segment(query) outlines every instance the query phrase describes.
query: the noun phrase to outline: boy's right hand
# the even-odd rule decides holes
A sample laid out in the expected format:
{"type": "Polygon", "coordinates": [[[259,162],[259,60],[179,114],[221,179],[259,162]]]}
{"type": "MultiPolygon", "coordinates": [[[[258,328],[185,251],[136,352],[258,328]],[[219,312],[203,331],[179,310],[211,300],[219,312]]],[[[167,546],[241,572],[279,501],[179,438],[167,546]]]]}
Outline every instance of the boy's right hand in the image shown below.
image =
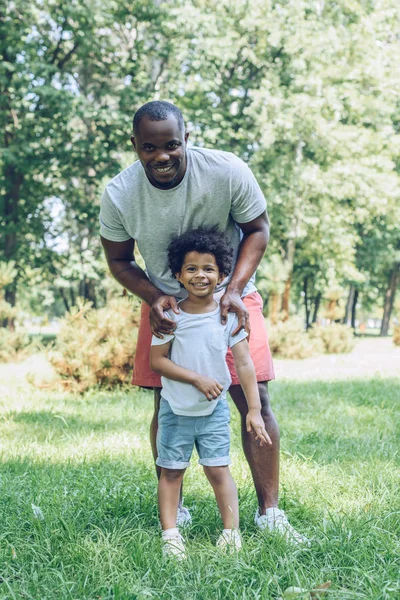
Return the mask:
{"type": "Polygon", "coordinates": [[[223,390],[223,386],[214,379],[206,376],[198,375],[198,376],[194,383],[195,387],[205,396],[208,401],[211,401],[217,398],[221,394],[223,390]]]}

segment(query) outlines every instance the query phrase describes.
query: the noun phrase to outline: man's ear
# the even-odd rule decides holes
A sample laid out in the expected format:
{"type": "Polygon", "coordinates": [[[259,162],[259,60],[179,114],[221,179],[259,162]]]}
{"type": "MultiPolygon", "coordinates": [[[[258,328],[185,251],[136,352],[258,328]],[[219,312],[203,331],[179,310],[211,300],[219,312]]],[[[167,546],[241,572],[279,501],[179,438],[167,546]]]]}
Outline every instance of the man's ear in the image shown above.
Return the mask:
{"type": "Polygon", "coordinates": [[[185,133],[184,140],[185,138],[185,143],[186,145],[189,137],[189,132],[186,131],[185,133]]]}
{"type": "Polygon", "coordinates": [[[130,138],[132,145],[136,152],[137,148],[136,150],[136,144],[135,137],[132,135],[130,138]]]}

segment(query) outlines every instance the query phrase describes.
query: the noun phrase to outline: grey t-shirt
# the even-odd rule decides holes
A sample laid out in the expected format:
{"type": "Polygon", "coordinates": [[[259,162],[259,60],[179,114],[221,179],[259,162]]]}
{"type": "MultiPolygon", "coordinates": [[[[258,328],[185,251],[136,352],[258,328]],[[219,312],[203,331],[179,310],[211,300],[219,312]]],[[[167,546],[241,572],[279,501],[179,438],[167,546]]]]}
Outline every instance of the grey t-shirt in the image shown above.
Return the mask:
{"type": "MultiPolygon", "coordinates": [[[[193,147],[187,149],[187,170],[183,179],[178,186],[168,190],[155,188],[148,180],[141,163],[137,161],[117,175],[108,183],[101,199],[100,222],[100,233],[107,240],[119,242],[134,239],[145,262],[147,275],[152,283],[165,293],[184,299],[188,295],[169,271],[166,250],[172,238],[194,228],[216,226],[226,234],[235,252],[235,264],[242,233],[237,223],[246,223],[260,216],[266,210],[266,201],[256,180],[248,166],[240,159],[231,153],[193,147]]],[[[242,295],[255,291],[254,275],[242,295]]],[[[226,287],[230,279],[229,275],[216,290],[226,287]]]]}
{"type": "MultiPolygon", "coordinates": [[[[226,353],[228,348],[233,346],[247,337],[247,333],[242,329],[233,337],[232,333],[238,325],[237,315],[229,312],[227,322],[224,326],[220,319],[220,305],[213,311],[208,313],[194,314],[185,313],[182,308],[179,314],[168,312],[168,316],[177,323],[174,335],[164,335],[163,339],[152,336],[152,345],[162,345],[171,341],[170,357],[172,361],[181,366],[207,376],[212,377],[223,386],[223,391],[217,400],[224,398],[231,382],[230,374],[226,362],[226,353]]],[[[210,401],[195,387],[190,384],[172,380],[162,377],[162,395],[169,403],[173,412],[178,415],[193,416],[203,416],[211,414],[216,406],[216,400],[210,401]]]]}

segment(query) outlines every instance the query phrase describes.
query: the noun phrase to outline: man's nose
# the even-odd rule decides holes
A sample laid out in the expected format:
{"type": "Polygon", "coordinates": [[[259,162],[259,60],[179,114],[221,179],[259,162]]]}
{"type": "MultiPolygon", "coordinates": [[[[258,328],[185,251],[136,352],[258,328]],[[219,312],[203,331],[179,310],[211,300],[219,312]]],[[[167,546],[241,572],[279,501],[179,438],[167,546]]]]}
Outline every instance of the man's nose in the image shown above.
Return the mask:
{"type": "Polygon", "coordinates": [[[159,150],[156,155],[156,162],[160,162],[158,163],[164,162],[168,162],[170,158],[170,157],[167,151],[163,150],[159,150]]]}

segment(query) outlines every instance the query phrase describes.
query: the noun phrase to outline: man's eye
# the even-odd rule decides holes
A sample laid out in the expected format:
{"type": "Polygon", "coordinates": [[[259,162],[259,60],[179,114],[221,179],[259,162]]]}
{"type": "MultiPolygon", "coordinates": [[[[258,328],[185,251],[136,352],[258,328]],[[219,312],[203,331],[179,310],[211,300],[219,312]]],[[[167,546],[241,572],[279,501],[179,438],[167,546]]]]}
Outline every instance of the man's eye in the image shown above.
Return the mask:
{"type": "Polygon", "coordinates": [[[178,146],[178,144],[176,143],[171,143],[170,145],[169,143],[169,148],[172,149],[176,149],[178,146]]]}
{"type": "Polygon", "coordinates": [[[142,148],[144,149],[143,150],[147,152],[149,152],[153,151],[153,147],[147,146],[142,148]]]}

